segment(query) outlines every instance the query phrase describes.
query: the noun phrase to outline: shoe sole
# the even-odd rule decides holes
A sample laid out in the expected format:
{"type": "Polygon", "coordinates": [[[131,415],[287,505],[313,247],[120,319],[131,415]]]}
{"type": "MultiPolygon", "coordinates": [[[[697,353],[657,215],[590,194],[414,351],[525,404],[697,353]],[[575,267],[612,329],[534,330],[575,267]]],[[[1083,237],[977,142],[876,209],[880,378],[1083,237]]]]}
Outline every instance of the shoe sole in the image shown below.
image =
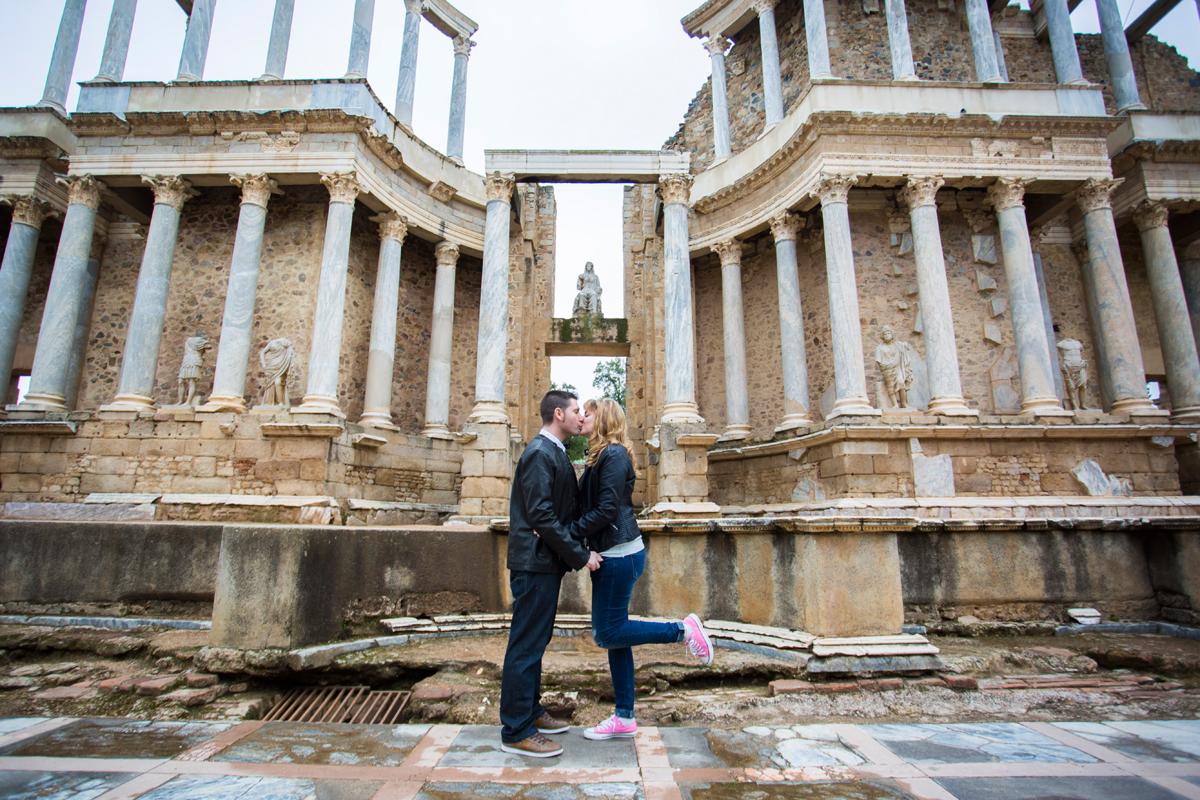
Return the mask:
{"type": "Polygon", "coordinates": [[[707,666],[712,665],[714,656],[712,643],[699,618],[696,614],[689,614],[687,619],[692,619],[696,625],[696,629],[704,643],[708,651],[708,658],[701,658],[702,665],[707,666]]]}
{"type": "Polygon", "coordinates": [[[584,733],[585,738],[592,740],[605,740],[615,738],[632,738],[636,736],[636,731],[624,733],[609,733],[599,734],[593,733],[590,729],[584,733]]]}
{"type": "Polygon", "coordinates": [[[521,749],[502,743],[500,749],[504,752],[524,756],[539,758],[543,758],[554,757],[562,754],[563,751],[561,747],[557,751],[551,752],[533,752],[521,749]]]}
{"type": "Polygon", "coordinates": [[[549,735],[560,734],[569,731],[569,726],[565,725],[560,727],[551,729],[538,727],[538,732],[544,735],[549,735]]]}

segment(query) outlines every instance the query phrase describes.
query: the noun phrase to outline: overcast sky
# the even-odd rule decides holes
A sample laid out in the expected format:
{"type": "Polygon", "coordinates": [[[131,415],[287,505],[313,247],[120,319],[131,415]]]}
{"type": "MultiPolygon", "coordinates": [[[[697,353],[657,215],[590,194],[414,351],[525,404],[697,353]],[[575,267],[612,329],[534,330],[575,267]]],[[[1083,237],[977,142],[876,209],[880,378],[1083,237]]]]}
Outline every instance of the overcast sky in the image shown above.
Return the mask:
{"type": "MultiPolygon", "coordinates": [[[[687,37],[678,21],[702,0],[490,0],[452,0],[480,26],[469,64],[467,121],[464,158],[469,169],[482,173],[484,149],[657,149],[677,130],[689,103],[710,74],[709,58],[700,41],[687,37]]],[[[576,277],[586,261],[593,261],[603,284],[605,316],[622,315],[621,186],[556,186],[559,218],[555,315],[570,315],[576,277]]],[[[40,99],[64,0],[0,0],[0,107],[35,105],[40,99]]],[[[218,0],[205,76],[206,80],[250,80],[263,73],[274,0],[218,0]]],[[[353,0],[297,0],[286,78],[339,78],[346,70],[353,0]]],[[[126,74],[126,81],[170,81],[176,76],[186,19],[175,0],[139,0],[126,74]]],[[[416,134],[440,151],[445,150],[453,59],[452,42],[428,23],[422,22],[413,123],[416,134]]],[[[390,110],[394,106],[404,11],[403,0],[377,0],[368,81],[390,110]]],[[[113,0],[89,0],[74,77],[77,83],[97,74],[113,0]]],[[[1184,0],[1152,32],[1181,49],[1193,68],[1200,66],[1200,21],[1195,0],[1184,0]]],[[[596,358],[555,358],[553,379],[575,385],[586,396],[593,396],[591,377],[596,358]]],[[[1099,32],[1093,3],[1085,0],[1071,17],[1077,33],[1099,32]]],[[[1123,14],[1130,21],[1153,0],[1117,0],[1123,14]]],[[[73,86],[66,108],[75,107],[78,89],[73,86]]]]}

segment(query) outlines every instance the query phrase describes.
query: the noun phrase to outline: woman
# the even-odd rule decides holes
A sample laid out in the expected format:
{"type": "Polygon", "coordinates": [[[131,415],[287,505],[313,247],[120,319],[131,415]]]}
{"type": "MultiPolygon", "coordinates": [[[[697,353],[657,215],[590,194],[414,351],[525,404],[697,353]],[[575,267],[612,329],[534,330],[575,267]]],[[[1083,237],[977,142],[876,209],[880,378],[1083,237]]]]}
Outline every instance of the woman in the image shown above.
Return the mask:
{"type": "Polygon", "coordinates": [[[588,456],[580,487],[581,519],[572,525],[571,534],[586,543],[603,558],[599,568],[590,573],[592,585],[592,632],[595,645],[607,649],[615,696],[615,715],[585,732],[587,739],[627,738],[636,735],[633,645],[686,641],[690,650],[706,665],[712,664],[712,644],[696,613],[679,622],[666,623],[629,620],[628,615],[634,584],[645,568],[645,549],[633,510],[632,495],[636,475],[627,438],[625,412],[614,400],[606,399],[586,403],[582,434],[588,437],[588,456]]]}

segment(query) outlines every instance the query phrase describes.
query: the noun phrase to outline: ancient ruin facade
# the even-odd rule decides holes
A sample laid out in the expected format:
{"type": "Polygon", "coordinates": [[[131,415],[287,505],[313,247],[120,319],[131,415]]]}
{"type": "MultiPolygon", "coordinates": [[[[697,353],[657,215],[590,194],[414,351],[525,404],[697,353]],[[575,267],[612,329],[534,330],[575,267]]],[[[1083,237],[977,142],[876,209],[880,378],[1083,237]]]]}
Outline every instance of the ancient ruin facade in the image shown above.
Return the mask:
{"type": "MultiPolygon", "coordinates": [[[[681,21],[714,65],[677,132],[657,152],[488,151],[482,176],[462,165],[466,72],[476,24],[443,0],[408,3],[398,96],[390,110],[365,81],[371,15],[357,13],[345,78],[285,80],[291,2],[280,0],[263,77],[245,81],[203,81],[213,0],[195,0],[176,82],[122,83],[132,11],[116,3],[101,75],[83,83],[75,112],[64,108],[83,0],[68,0],[43,103],[0,112],[0,193],[12,209],[0,278],[0,378],[9,404],[0,428],[0,496],[6,520],[321,524],[330,527],[467,524],[502,542],[514,459],[540,427],[535,406],[549,384],[552,355],[627,357],[626,397],[650,558],[641,610],[665,614],[700,606],[711,615],[840,634],[897,633],[905,619],[964,610],[1004,618],[1089,603],[1113,614],[1195,616],[1200,607],[1200,462],[1194,438],[1200,429],[1200,137],[1200,80],[1173,49],[1148,36],[1145,18],[1122,30],[1112,0],[1098,0],[1104,36],[1075,36],[1065,0],[1047,0],[1030,11],[999,1],[710,0],[681,21]],[[625,318],[554,318],[556,181],[624,183],[625,318]],[[415,136],[410,123],[421,19],[455,40],[450,132],[444,153],[415,136]]],[[[500,582],[474,594],[504,603],[502,546],[486,578],[410,575],[403,587],[363,578],[373,593],[473,592],[471,580],[500,582]]],[[[10,577],[5,602],[67,602],[10,577]]],[[[574,609],[587,603],[582,578],[563,602],[574,609]]]]}

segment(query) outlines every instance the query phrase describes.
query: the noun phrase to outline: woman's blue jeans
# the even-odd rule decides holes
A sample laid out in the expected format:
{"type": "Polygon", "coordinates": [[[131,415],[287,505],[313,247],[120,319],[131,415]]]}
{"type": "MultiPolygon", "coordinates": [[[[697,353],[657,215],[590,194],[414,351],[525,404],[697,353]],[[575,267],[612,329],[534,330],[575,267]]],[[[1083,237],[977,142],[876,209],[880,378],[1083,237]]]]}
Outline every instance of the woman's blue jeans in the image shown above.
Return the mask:
{"type": "Polygon", "coordinates": [[[598,569],[590,573],[592,585],[592,632],[595,645],[608,650],[610,670],[614,688],[617,716],[628,718],[634,717],[634,701],[635,695],[633,645],[672,643],[682,641],[685,633],[682,623],[668,623],[637,621],[628,619],[628,611],[634,585],[644,570],[646,561],[645,550],[625,557],[605,558],[598,569]]]}

